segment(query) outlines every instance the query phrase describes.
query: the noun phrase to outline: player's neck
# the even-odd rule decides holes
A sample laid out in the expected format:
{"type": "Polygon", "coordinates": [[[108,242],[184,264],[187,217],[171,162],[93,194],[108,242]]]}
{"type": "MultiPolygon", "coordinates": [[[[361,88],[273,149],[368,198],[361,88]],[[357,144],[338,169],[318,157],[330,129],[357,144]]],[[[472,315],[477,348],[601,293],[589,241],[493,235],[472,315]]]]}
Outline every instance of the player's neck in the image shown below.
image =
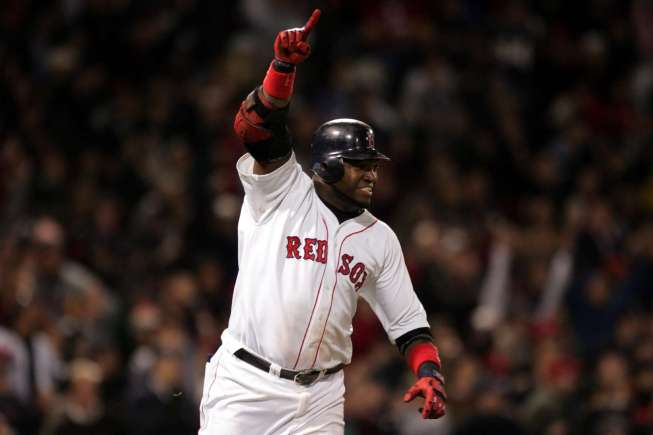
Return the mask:
{"type": "Polygon", "coordinates": [[[353,218],[361,214],[365,210],[361,206],[333,186],[323,182],[322,180],[314,179],[314,186],[319,197],[334,213],[340,222],[353,218]]]}

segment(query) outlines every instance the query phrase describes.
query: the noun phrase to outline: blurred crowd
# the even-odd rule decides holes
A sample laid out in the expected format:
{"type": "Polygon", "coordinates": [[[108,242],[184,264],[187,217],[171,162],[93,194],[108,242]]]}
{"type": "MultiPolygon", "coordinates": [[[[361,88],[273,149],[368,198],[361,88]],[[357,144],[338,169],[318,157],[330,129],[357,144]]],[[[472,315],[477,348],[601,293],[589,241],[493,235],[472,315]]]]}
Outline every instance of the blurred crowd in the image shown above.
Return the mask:
{"type": "Polygon", "coordinates": [[[235,3],[206,0],[3,0],[0,5],[0,435],[195,434],[205,360],[217,347],[227,320],[236,271],[236,226],[243,193],[233,165],[244,150],[232,133],[232,119],[242,98],[261,81],[270,59],[276,31],[303,23],[314,6],[323,9],[310,60],[300,66],[289,119],[299,160],[306,163],[312,131],[322,122],[340,116],[368,121],[377,132],[377,146],[393,160],[382,168],[372,210],[398,233],[415,288],[428,313],[447,379],[448,415],[439,421],[422,421],[415,406],[400,402],[412,376],[371,311],[361,300],[354,324],[354,359],[346,371],[346,434],[644,435],[653,433],[653,25],[652,0],[535,1],[519,0],[423,0],[341,1],[243,0],[235,3]]]}

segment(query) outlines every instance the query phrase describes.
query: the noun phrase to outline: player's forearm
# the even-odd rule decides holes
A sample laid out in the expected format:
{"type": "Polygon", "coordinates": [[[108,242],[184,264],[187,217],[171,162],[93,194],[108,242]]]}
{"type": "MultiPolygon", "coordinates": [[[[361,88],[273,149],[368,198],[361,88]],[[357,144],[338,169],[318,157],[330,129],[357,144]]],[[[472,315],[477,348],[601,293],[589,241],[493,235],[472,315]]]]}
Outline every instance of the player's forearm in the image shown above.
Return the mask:
{"type": "Polygon", "coordinates": [[[250,93],[242,103],[234,121],[234,130],[247,150],[255,160],[254,173],[261,174],[270,172],[283,164],[290,157],[291,145],[290,137],[286,125],[287,107],[280,108],[273,105],[265,96],[262,88],[258,87],[250,93]]]}
{"type": "Polygon", "coordinates": [[[407,349],[405,355],[407,363],[415,375],[419,378],[429,375],[433,376],[433,370],[438,371],[438,377],[440,377],[439,372],[441,368],[441,362],[438,349],[430,340],[424,339],[417,339],[410,344],[407,349]]]}
{"type": "Polygon", "coordinates": [[[396,344],[401,354],[406,358],[407,364],[418,378],[431,370],[426,370],[425,373],[420,373],[425,367],[429,369],[435,368],[439,371],[441,368],[441,362],[438,350],[433,341],[430,328],[426,327],[417,328],[406,333],[396,339],[396,344]]]}
{"type": "Polygon", "coordinates": [[[430,368],[434,368],[439,371],[442,365],[438,348],[434,345],[432,341],[425,339],[417,339],[410,344],[406,350],[406,362],[415,375],[419,378],[424,365],[427,364],[430,368]]]}
{"type": "Polygon", "coordinates": [[[248,150],[255,157],[254,174],[263,174],[271,172],[283,165],[291,151],[291,141],[287,126],[287,116],[288,108],[293,92],[296,69],[294,65],[288,64],[275,59],[271,63],[261,86],[256,90],[258,98],[265,108],[269,110],[270,114],[262,120],[264,125],[262,127],[268,131],[263,134],[268,138],[263,145],[256,148],[244,143],[248,150]]]}
{"type": "Polygon", "coordinates": [[[278,99],[271,96],[263,89],[262,90],[262,96],[260,96],[268,102],[273,106],[277,108],[283,108],[287,106],[290,102],[291,98],[285,99],[278,99]]]}
{"type": "Polygon", "coordinates": [[[421,339],[417,339],[412,342],[406,347],[405,354],[406,359],[408,360],[408,357],[411,353],[416,347],[417,345],[425,343],[431,343],[432,345],[432,341],[428,339],[424,338],[419,338],[421,339]]]}
{"type": "Polygon", "coordinates": [[[294,90],[294,83],[296,72],[296,66],[274,59],[270,64],[263,81],[261,89],[263,96],[268,103],[272,106],[279,109],[284,108],[290,103],[294,90]]]}

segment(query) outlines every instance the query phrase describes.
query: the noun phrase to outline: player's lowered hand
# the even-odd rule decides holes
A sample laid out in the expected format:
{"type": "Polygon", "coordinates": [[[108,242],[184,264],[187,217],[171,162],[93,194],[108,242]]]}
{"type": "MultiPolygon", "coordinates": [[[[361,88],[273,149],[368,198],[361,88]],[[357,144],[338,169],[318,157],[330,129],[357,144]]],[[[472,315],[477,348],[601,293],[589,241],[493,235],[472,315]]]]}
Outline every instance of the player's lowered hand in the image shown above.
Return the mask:
{"type": "Polygon", "coordinates": [[[404,402],[410,402],[416,397],[423,397],[425,400],[423,408],[419,408],[424,419],[436,419],[442,417],[446,411],[446,404],[447,397],[443,386],[439,380],[433,377],[422,377],[407,391],[403,398],[404,402]]]}
{"type": "Polygon", "coordinates": [[[275,59],[290,64],[297,64],[306,60],[311,52],[311,47],[307,40],[310,33],[318,21],[321,14],[320,9],[315,9],[311,16],[303,27],[299,28],[294,28],[281,31],[276,37],[274,45],[275,59]]]}

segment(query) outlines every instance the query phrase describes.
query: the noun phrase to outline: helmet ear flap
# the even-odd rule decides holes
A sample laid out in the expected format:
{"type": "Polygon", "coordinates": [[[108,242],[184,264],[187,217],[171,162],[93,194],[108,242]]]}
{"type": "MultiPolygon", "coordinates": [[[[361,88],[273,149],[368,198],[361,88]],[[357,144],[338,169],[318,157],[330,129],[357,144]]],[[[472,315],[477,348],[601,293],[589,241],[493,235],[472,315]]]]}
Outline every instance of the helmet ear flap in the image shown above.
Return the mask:
{"type": "Polygon", "coordinates": [[[342,162],[342,158],[338,156],[331,156],[320,162],[315,163],[312,168],[314,173],[319,176],[328,184],[333,184],[340,180],[344,174],[344,168],[342,162]]]}

